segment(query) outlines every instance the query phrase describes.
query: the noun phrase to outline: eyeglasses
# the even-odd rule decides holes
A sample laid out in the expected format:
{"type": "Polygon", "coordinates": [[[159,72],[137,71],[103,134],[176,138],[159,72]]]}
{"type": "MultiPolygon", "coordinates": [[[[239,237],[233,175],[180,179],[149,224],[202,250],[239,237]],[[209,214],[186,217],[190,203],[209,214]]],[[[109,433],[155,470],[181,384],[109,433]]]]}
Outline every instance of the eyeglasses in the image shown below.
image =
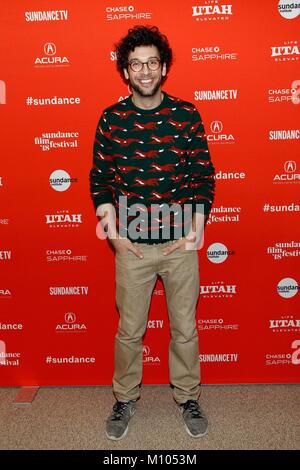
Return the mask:
{"type": "Polygon", "coordinates": [[[139,72],[143,69],[143,65],[146,64],[149,70],[153,71],[157,70],[160,66],[160,59],[154,57],[149,59],[145,62],[142,62],[138,60],[135,59],[130,62],[129,61],[129,66],[133,72],[139,72]]]}

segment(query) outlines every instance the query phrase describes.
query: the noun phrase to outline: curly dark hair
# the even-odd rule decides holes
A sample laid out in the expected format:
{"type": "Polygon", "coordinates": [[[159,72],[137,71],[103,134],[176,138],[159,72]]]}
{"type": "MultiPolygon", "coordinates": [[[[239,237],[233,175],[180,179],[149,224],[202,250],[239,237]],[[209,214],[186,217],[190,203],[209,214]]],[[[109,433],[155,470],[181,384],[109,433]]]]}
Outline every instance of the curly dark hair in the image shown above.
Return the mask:
{"type": "Polygon", "coordinates": [[[153,45],[157,47],[160,55],[161,64],[166,64],[166,71],[168,72],[171,66],[173,59],[172,51],[167,38],[164,34],[162,34],[156,26],[146,26],[138,25],[128,30],[128,34],[124,37],[115,45],[115,49],[117,60],[117,69],[123,78],[123,69],[128,67],[128,59],[129,53],[135,49],[135,47],[144,46],[149,46],[153,45]]]}

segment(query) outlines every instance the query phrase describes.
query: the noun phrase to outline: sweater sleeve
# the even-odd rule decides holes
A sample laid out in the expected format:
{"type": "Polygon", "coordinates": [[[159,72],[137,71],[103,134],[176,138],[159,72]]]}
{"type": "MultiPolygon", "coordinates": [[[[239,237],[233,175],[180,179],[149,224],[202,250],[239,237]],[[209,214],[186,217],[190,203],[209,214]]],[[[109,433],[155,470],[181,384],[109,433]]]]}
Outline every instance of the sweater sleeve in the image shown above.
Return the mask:
{"type": "Polygon", "coordinates": [[[197,207],[196,204],[204,204],[204,213],[208,218],[214,198],[215,186],[215,170],[213,165],[211,159],[204,127],[201,117],[197,109],[194,108],[190,130],[189,147],[190,165],[191,177],[190,184],[193,190],[193,211],[196,211],[197,207]]]}
{"type": "Polygon", "coordinates": [[[93,148],[93,165],[90,171],[89,177],[90,183],[90,194],[96,211],[98,206],[104,203],[114,203],[114,194],[115,172],[113,157],[112,144],[110,138],[110,130],[106,120],[105,113],[100,116],[96,131],[93,148]]]}

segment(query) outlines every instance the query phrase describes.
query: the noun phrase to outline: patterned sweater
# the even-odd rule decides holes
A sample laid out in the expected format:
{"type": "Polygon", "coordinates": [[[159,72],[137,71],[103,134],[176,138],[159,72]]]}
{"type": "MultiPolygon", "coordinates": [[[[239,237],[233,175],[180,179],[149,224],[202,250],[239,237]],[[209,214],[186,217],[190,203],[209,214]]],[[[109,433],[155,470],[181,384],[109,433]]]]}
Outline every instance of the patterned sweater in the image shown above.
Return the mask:
{"type": "Polygon", "coordinates": [[[178,203],[186,215],[202,210],[208,217],[214,197],[215,181],[215,172],[210,156],[203,124],[199,113],[193,104],[174,97],[164,92],[163,100],[159,106],[150,110],[146,110],[136,107],[132,101],[132,95],[104,110],[100,118],[96,131],[93,153],[93,166],[90,172],[90,192],[95,208],[104,203],[111,203],[115,206],[118,232],[132,241],[151,243],[172,240],[179,237],[174,228],[181,230],[180,236],[184,236],[185,217],[179,223],[172,212],[166,223],[163,214],[155,213],[155,208],[169,207],[178,203]],[[169,224],[170,236],[162,235],[162,228],[169,224]],[[134,221],[138,238],[129,229],[130,223],[134,221]],[[138,212],[134,215],[128,212],[133,203],[138,212]],[[139,216],[140,224],[136,223],[139,216]]]}

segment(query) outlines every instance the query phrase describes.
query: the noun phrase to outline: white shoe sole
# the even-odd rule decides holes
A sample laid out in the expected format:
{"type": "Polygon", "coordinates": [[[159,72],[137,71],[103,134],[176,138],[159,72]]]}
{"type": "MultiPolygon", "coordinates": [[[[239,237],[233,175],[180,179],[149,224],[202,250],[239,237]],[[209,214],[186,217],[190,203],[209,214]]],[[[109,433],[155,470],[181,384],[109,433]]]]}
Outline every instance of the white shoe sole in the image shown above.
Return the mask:
{"type": "Polygon", "coordinates": [[[178,405],[178,410],[183,420],[185,429],[189,436],[194,438],[198,438],[203,437],[208,433],[208,426],[204,433],[201,433],[196,435],[192,434],[185,422],[184,419],[182,410],[178,405]]]}
{"type": "MultiPolygon", "coordinates": [[[[119,437],[112,436],[110,435],[105,431],[106,436],[109,440],[118,441],[122,439],[127,435],[129,428],[129,421],[128,424],[125,430],[121,436],[119,437]]],[[[136,409],[135,408],[131,414],[130,420],[132,417],[135,413],[136,409]]]]}

